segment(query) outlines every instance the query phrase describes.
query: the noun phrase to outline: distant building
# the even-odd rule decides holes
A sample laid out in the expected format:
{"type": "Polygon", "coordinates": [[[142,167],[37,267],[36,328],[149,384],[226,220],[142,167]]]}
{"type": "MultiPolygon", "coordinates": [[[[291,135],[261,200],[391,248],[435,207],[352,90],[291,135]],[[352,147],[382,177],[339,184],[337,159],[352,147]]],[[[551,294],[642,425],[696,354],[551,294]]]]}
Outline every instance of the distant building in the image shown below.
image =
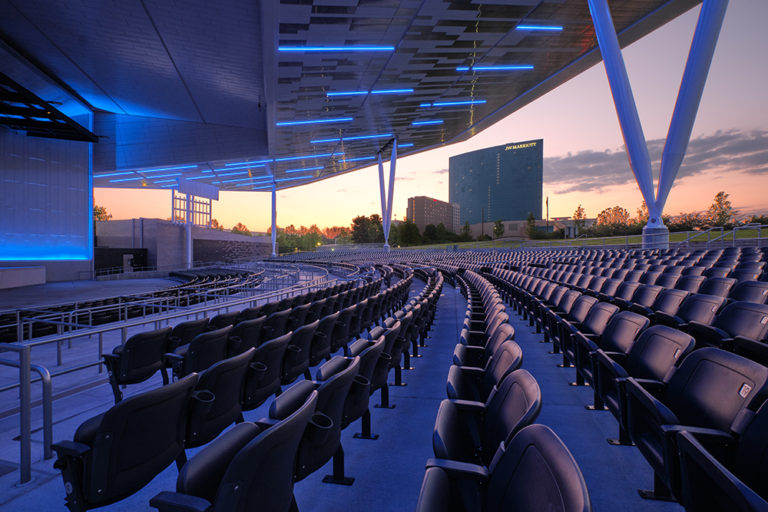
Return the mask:
{"type": "Polygon", "coordinates": [[[432,224],[436,226],[442,223],[445,227],[447,231],[457,232],[461,226],[460,221],[460,213],[458,205],[449,203],[425,196],[416,196],[408,199],[407,208],[407,219],[415,224],[422,233],[427,225],[432,224]]]}
{"type": "Polygon", "coordinates": [[[542,212],[543,146],[543,139],[527,141],[511,143],[454,156],[449,159],[449,202],[460,207],[460,226],[465,223],[476,224],[483,222],[525,220],[531,212],[539,220],[542,212]]]}

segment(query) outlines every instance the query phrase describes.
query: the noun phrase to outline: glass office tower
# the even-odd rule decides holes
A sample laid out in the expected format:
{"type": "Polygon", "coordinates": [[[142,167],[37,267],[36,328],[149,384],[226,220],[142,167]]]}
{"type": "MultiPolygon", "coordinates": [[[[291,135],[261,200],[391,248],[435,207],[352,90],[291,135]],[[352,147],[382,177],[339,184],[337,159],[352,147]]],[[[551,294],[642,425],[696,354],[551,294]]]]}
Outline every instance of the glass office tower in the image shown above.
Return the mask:
{"type": "Polygon", "coordinates": [[[457,155],[449,159],[449,202],[460,206],[460,224],[467,222],[471,224],[500,220],[525,220],[531,212],[538,220],[542,214],[543,139],[516,142],[457,155]]]}

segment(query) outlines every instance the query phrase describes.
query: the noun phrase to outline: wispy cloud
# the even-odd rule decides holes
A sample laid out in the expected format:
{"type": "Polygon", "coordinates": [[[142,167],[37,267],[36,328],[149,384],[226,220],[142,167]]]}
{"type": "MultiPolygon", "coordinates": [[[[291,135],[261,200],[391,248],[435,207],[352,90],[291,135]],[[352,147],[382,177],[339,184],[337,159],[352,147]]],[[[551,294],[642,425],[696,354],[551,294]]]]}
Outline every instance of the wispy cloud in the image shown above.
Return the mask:
{"type": "MultiPolygon", "coordinates": [[[[715,170],[720,174],[739,172],[751,174],[768,174],[768,131],[752,131],[730,130],[692,139],[689,143],[684,161],[677,175],[677,179],[696,175],[715,170]]],[[[607,186],[628,184],[635,181],[634,175],[631,171],[626,153],[622,147],[612,151],[587,151],[544,159],[545,182],[556,187],[560,193],[577,192],[600,192],[607,186]]],[[[648,147],[655,175],[658,175],[664,143],[664,139],[656,139],[648,142],[648,147]]]]}
{"type": "Polygon", "coordinates": [[[433,174],[446,174],[450,171],[449,170],[448,168],[445,168],[441,169],[432,171],[433,174]]]}

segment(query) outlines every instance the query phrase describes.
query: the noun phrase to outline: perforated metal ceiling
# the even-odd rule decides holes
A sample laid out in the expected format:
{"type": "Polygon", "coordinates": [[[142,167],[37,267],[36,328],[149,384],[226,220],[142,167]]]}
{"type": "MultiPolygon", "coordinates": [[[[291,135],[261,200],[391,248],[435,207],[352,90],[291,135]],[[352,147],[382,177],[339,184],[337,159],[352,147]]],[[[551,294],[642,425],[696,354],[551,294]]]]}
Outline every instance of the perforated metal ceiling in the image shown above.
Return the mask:
{"type": "MultiPolygon", "coordinates": [[[[102,159],[115,165],[100,164],[93,183],[97,186],[172,188],[174,176],[158,178],[158,169],[216,185],[223,190],[260,190],[267,187],[273,174],[280,188],[300,185],[370,165],[381,148],[396,137],[400,156],[470,137],[600,60],[586,0],[533,1],[359,0],[166,1],[146,0],[60,2],[53,0],[0,0],[1,36],[72,89],[90,107],[121,116],[140,116],[226,127],[239,144],[231,157],[210,151],[211,158],[158,155],[155,170],[121,165],[119,159],[102,159]],[[280,47],[329,47],[390,46],[392,51],[279,51],[280,47]],[[520,30],[521,25],[563,26],[557,31],[520,30]],[[528,69],[481,71],[479,67],[521,65],[528,69]],[[276,124],[341,119],[347,120],[301,125],[276,124]],[[413,92],[376,93],[383,90],[404,90],[413,92]],[[353,91],[365,91],[355,95],[333,95],[353,91]]],[[[696,0],[612,0],[610,4],[622,45],[628,44],[700,2],[696,0]]],[[[119,153],[122,140],[111,140],[119,153]]]]}

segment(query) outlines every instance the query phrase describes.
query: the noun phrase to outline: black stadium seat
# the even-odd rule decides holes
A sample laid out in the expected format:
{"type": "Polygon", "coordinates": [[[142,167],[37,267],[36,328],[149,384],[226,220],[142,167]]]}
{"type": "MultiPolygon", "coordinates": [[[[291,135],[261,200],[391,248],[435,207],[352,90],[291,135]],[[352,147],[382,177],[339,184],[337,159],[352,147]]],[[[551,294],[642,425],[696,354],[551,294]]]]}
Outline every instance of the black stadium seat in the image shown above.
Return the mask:
{"type": "Polygon", "coordinates": [[[183,453],[187,420],[187,412],[194,387],[198,380],[197,374],[191,374],[177,382],[128,398],[116,404],[107,411],[86,421],[79,426],[72,441],[63,441],[52,445],[58,456],[54,467],[61,470],[67,494],[66,503],[71,512],[77,512],[108,505],[124,499],[143,487],[183,453]]]}
{"type": "Polygon", "coordinates": [[[169,380],[165,365],[164,355],[167,351],[168,345],[168,338],[172,329],[169,327],[161,329],[139,333],[130,337],[125,343],[114,348],[111,354],[102,354],[108,373],[110,383],[114,396],[115,403],[119,402],[123,396],[119,386],[142,382],[153,376],[157,371],[161,372],[163,384],[168,384],[169,380]]]}
{"type": "Polygon", "coordinates": [[[584,478],[574,458],[563,443],[552,430],[543,425],[533,424],[519,431],[507,446],[500,448],[489,468],[477,465],[432,459],[428,462],[417,505],[417,512],[504,512],[512,510],[545,510],[549,512],[591,512],[591,503],[584,478]]]}
{"type": "Polygon", "coordinates": [[[256,423],[241,423],[208,445],[187,462],[180,472],[176,485],[176,492],[161,492],[150,501],[150,505],[164,512],[192,512],[211,511],[244,512],[255,509],[256,503],[260,510],[289,510],[294,501],[293,496],[295,457],[300,440],[315,410],[318,394],[310,388],[292,389],[276,399],[270,407],[269,417],[256,423]]]}

